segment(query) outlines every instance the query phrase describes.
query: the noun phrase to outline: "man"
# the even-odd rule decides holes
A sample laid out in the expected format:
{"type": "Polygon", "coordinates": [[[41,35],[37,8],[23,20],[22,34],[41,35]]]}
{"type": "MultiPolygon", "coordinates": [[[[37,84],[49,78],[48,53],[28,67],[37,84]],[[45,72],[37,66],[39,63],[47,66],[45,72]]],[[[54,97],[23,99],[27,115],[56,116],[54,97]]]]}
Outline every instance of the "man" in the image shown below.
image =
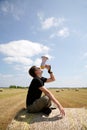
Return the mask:
{"type": "Polygon", "coordinates": [[[61,114],[64,115],[65,115],[65,112],[62,106],[59,102],[50,91],[46,88],[45,89],[44,83],[46,83],[50,82],[55,81],[55,78],[52,71],[51,70],[51,66],[49,65],[45,65],[46,70],[47,69],[50,76],[50,78],[48,78],[42,77],[42,73],[43,73],[41,69],[35,66],[33,66],[29,69],[29,73],[33,78],[30,84],[29,89],[27,95],[26,101],[26,105],[28,112],[33,113],[38,112],[42,112],[47,115],[49,115],[51,112],[52,111],[50,107],[51,105],[51,101],[52,101],[56,104],[59,109],[61,114]],[[41,97],[42,92],[46,95],[42,96],[41,97]]]}

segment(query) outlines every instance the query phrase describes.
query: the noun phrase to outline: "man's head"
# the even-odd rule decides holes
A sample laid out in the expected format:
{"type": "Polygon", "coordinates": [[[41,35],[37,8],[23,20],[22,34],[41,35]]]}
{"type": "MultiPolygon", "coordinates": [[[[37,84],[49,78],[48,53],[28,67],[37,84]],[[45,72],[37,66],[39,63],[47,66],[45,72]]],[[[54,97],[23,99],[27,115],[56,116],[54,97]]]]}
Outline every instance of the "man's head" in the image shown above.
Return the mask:
{"type": "Polygon", "coordinates": [[[32,66],[29,70],[29,74],[33,77],[39,76],[40,78],[42,74],[42,72],[40,68],[35,66],[32,66]]]}

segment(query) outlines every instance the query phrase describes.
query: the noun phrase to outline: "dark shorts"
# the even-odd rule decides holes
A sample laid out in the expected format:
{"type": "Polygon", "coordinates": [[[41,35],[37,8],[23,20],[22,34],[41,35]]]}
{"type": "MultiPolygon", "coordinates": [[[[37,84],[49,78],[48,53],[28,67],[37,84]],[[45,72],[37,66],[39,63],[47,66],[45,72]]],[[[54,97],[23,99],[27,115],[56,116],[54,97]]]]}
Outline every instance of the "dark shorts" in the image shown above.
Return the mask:
{"type": "Polygon", "coordinates": [[[40,111],[51,106],[51,100],[48,98],[50,97],[44,96],[40,98],[33,102],[33,104],[27,107],[28,111],[28,112],[33,113],[38,112],[42,112],[40,111]]]}

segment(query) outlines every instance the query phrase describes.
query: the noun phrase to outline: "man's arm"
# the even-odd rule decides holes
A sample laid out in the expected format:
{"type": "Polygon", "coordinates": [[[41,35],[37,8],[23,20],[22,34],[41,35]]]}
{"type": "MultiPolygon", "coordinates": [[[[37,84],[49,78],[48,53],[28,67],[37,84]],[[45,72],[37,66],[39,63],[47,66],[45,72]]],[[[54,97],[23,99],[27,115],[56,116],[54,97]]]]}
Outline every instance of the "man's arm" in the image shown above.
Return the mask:
{"type": "Polygon", "coordinates": [[[46,82],[51,82],[55,81],[55,78],[53,72],[51,70],[51,66],[49,65],[45,65],[46,70],[47,69],[50,76],[49,79],[48,77],[46,82]]]}
{"type": "Polygon", "coordinates": [[[51,82],[55,81],[55,77],[54,77],[53,73],[50,73],[50,78],[47,78],[46,82],[51,82]]]}
{"type": "Polygon", "coordinates": [[[44,87],[40,87],[39,89],[43,92],[46,94],[44,95],[47,95],[50,99],[51,100],[56,104],[59,109],[61,114],[64,115],[65,115],[65,112],[62,106],[59,102],[49,90],[44,87]]]}

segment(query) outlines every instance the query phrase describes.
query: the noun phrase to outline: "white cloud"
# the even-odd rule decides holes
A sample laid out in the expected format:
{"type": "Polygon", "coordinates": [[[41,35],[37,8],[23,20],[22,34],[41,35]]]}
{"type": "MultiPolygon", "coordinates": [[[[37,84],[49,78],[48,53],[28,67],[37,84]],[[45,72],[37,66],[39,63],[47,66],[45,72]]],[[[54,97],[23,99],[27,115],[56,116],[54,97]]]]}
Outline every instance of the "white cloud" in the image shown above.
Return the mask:
{"type": "Polygon", "coordinates": [[[84,55],[84,57],[87,57],[87,52],[85,52],[84,55]]]}
{"type": "Polygon", "coordinates": [[[11,7],[8,2],[9,1],[6,1],[2,3],[1,7],[1,11],[5,13],[8,13],[10,11],[11,7]]]}
{"type": "Polygon", "coordinates": [[[84,62],[87,58],[87,52],[84,52],[81,56],[81,60],[84,60],[84,62]]]}
{"type": "Polygon", "coordinates": [[[38,17],[39,17],[42,29],[49,29],[53,27],[57,27],[63,24],[65,20],[64,18],[60,18],[50,17],[45,19],[43,14],[42,13],[38,13],[38,17]]]}
{"type": "Polygon", "coordinates": [[[12,74],[14,75],[8,74],[0,74],[0,87],[9,87],[11,85],[24,86],[28,86],[29,82],[29,77],[28,73],[26,74],[25,72],[24,74],[20,73],[21,74],[12,74]]]}
{"type": "Polygon", "coordinates": [[[54,26],[54,27],[57,26],[57,19],[53,17],[49,18],[48,18],[42,22],[42,28],[44,29],[48,29],[54,26]]]}
{"type": "Polygon", "coordinates": [[[37,58],[34,62],[34,63],[36,66],[40,66],[41,62],[41,58],[37,58]]]}
{"type": "Polygon", "coordinates": [[[68,37],[70,33],[69,34],[69,29],[65,27],[57,32],[57,36],[62,37],[68,37]]]}
{"type": "Polygon", "coordinates": [[[23,9],[19,8],[18,3],[15,4],[15,3],[7,1],[3,1],[0,6],[0,11],[1,11],[6,15],[10,14],[11,15],[17,20],[20,20],[20,18],[23,14],[23,9]]]}
{"type": "Polygon", "coordinates": [[[41,22],[42,20],[43,22],[44,17],[44,13],[42,12],[38,12],[37,15],[41,22]]]}
{"type": "Polygon", "coordinates": [[[45,18],[43,13],[39,12],[37,15],[39,18],[41,24],[41,28],[44,30],[50,29],[51,28],[55,28],[57,30],[57,28],[63,28],[59,30],[51,34],[49,38],[53,38],[58,36],[59,37],[64,37],[64,38],[69,36],[70,32],[68,28],[69,27],[64,27],[64,24],[66,20],[65,18],[61,17],[58,18],[52,17],[45,18]]]}
{"type": "Polygon", "coordinates": [[[18,41],[13,41],[6,44],[0,44],[0,52],[6,55],[11,57],[11,56],[15,57],[19,56],[17,57],[22,57],[26,56],[27,57],[31,57],[35,55],[42,54],[40,53],[44,54],[42,53],[48,53],[50,49],[46,46],[43,45],[39,43],[33,42],[26,40],[20,40],[18,41]]]}
{"type": "Polygon", "coordinates": [[[34,62],[30,59],[25,57],[7,57],[2,60],[6,61],[8,63],[14,63],[12,62],[19,63],[26,65],[29,65],[33,63],[34,62]]]}
{"type": "Polygon", "coordinates": [[[0,79],[3,78],[10,78],[14,76],[11,74],[1,74],[0,72],[0,79]]]}
{"type": "Polygon", "coordinates": [[[86,70],[87,69],[87,65],[85,65],[86,70]]]}
{"type": "Polygon", "coordinates": [[[54,33],[49,36],[49,38],[61,37],[65,38],[69,36],[70,34],[70,32],[68,28],[67,27],[63,27],[65,28],[61,29],[54,33]]]}
{"type": "Polygon", "coordinates": [[[29,69],[31,66],[32,65],[24,65],[16,64],[14,67],[15,70],[23,72],[21,73],[27,73],[29,69]],[[23,71],[21,71],[21,70],[22,70],[23,71]]]}
{"type": "Polygon", "coordinates": [[[61,26],[64,26],[64,22],[67,20],[61,17],[59,18],[52,17],[44,18],[44,17],[43,13],[38,13],[37,16],[39,17],[41,25],[41,27],[44,31],[45,30],[55,27],[54,28],[56,27],[56,30],[59,26],[59,28],[62,27],[62,28],[62,29],[59,30],[50,35],[50,38],[53,38],[58,36],[59,37],[68,37],[70,33],[68,28],[67,27],[63,27],[61,26]]]}
{"type": "Polygon", "coordinates": [[[86,60],[87,58],[87,52],[86,52],[82,55],[81,59],[83,60],[86,60]]]}
{"type": "Polygon", "coordinates": [[[8,43],[2,44],[0,44],[0,53],[4,54],[5,56],[5,58],[3,60],[7,63],[14,63],[14,62],[19,64],[26,65],[30,65],[34,63],[34,62],[36,62],[31,59],[33,56],[40,55],[45,55],[49,53],[50,48],[39,43],[37,43],[25,40],[22,40],[18,41],[13,41],[8,43]]]}

